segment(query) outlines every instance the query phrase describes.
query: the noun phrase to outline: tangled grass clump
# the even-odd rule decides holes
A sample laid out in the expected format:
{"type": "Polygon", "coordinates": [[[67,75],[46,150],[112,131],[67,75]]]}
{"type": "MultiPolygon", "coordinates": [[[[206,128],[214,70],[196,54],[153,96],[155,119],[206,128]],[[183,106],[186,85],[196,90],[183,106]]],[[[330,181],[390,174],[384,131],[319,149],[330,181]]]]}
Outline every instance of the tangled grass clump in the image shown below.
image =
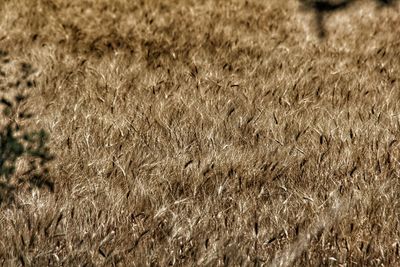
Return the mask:
{"type": "Polygon", "coordinates": [[[29,91],[34,87],[35,83],[31,78],[34,71],[31,65],[27,63],[13,64],[7,57],[7,52],[0,51],[1,62],[0,69],[0,104],[2,115],[0,122],[0,205],[4,202],[9,203],[13,201],[15,192],[20,188],[48,187],[52,192],[54,189],[54,185],[48,178],[48,172],[47,163],[53,159],[46,142],[48,141],[48,135],[43,129],[37,130],[32,130],[29,124],[34,115],[24,107],[29,97],[29,91]]]}

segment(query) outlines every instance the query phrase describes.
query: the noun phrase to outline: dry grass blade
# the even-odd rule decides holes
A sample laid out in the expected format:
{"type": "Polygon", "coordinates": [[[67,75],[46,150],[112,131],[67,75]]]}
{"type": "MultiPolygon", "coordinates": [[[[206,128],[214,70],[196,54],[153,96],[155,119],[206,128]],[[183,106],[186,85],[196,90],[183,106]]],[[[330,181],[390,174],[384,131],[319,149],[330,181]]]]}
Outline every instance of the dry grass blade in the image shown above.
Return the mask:
{"type": "MultiPolygon", "coordinates": [[[[24,104],[17,110],[22,117],[30,117],[34,129],[43,128],[49,135],[48,147],[55,156],[46,169],[46,175],[54,181],[54,186],[38,179],[31,182],[54,190],[39,190],[22,186],[19,179],[29,175],[29,162],[16,161],[12,185],[21,189],[10,202],[0,207],[0,265],[9,266],[223,266],[350,266],[398,266],[400,262],[399,222],[400,206],[400,145],[399,65],[400,7],[397,1],[308,1],[303,5],[297,0],[156,1],[98,0],[22,0],[0,2],[0,86],[0,106],[13,109],[13,100],[24,104]],[[12,98],[6,90],[18,83],[5,78],[13,69],[32,79],[23,84],[30,96],[12,98]],[[324,38],[318,38],[318,31],[324,32],[324,38]]],[[[14,190],[0,179],[0,197],[14,190]]],[[[0,125],[7,121],[2,115],[0,125]]]]}

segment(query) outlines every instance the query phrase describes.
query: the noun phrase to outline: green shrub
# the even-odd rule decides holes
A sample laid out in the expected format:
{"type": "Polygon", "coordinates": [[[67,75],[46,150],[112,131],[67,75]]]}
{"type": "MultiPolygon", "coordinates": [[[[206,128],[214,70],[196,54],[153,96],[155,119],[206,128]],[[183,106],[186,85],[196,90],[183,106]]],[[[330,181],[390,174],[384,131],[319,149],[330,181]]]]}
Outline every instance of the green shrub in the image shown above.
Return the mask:
{"type": "Polygon", "coordinates": [[[47,146],[48,134],[43,129],[39,130],[33,130],[29,120],[34,116],[26,108],[26,103],[29,97],[29,91],[35,87],[35,81],[31,79],[34,71],[31,65],[26,63],[16,63],[9,60],[6,52],[0,50],[0,110],[1,114],[0,121],[0,204],[5,203],[11,203],[14,199],[15,192],[23,188],[27,189],[46,187],[52,191],[54,190],[54,185],[49,178],[48,164],[53,158],[47,146]]]}

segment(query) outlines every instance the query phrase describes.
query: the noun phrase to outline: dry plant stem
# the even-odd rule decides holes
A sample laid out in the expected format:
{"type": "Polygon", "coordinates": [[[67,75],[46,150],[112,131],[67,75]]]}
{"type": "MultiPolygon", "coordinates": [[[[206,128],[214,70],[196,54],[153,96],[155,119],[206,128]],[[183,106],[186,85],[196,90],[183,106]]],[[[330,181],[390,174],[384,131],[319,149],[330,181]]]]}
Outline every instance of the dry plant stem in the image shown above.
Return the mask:
{"type": "Polygon", "coordinates": [[[10,57],[33,64],[38,70],[36,89],[27,104],[35,115],[35,123],[49,133],[51,150],[57,158],[50,165],[49,172],[55,182],[55,192],[37,191],[16,195],[16,205],[0,209],[0,266],[162,266],[171,265],[194,266],[252,265],[263,266],[395,266],[400,264],[399,221],[400,203],[399,156],[400,124],[399,120],[400,34],[399,6],[378,7],[374,1],[357,1],[349,7],[323,17],[325,39],[319,39],[314,26],[314,14],[301,10],[298,1],[258,0],[197,1],[181,0],[170,1],[40,0],[0,1],[0,48],[9,51],[10,57]]]}

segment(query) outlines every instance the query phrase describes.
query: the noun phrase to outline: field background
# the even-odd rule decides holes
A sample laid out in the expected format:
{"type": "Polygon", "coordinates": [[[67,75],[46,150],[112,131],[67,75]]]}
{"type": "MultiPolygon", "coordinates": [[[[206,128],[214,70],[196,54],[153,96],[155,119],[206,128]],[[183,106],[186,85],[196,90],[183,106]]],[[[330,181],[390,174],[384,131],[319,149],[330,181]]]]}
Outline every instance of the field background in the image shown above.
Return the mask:
{"type": "Polygon", "coordinates": [[[50,149],[57,159],[51,162],[51,176],[56,186],[53,194],[45,190],[23,191],[17,196],[16,205],[0,207],[0,266],[164,266],[168,265],[231,266],[237,265],[296,266],[394,266],[400,264],[400,170],[399,166],[400,126],[400,6],[380,7],[372,0],[359,1],[347,9],[325,16],[326,39],[318,39],[313,13],[300,7],[297,1],[225,0],[124,1],[82,0],[2,0],[0,4],[0,49],[8,51],[11,60],[31,63],[36,70],[36,86],[32,91],[28,105],[36,115],[30,127],[43,128],[50,134],[50,149]]]}

